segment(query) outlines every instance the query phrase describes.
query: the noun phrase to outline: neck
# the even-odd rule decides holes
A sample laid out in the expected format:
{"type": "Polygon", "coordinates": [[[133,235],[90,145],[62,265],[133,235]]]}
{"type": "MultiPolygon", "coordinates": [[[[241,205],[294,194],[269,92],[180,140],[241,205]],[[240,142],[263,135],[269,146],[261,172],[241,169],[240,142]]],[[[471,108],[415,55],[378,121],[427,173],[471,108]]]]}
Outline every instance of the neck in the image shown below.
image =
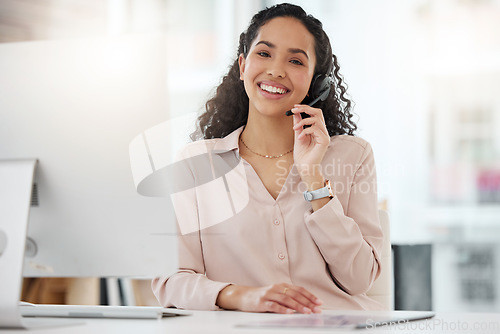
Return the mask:
{"type": "Polygon", "coordinates": [[[261,154],[278,155],[288,151],[293,148],[294,142],[293,119],[290,117],[285,116],[281,117],[252,117],[250,113],[249,115],[247,123],[241,135],[246,144],[254,151],[258,152],[261,154]]]}

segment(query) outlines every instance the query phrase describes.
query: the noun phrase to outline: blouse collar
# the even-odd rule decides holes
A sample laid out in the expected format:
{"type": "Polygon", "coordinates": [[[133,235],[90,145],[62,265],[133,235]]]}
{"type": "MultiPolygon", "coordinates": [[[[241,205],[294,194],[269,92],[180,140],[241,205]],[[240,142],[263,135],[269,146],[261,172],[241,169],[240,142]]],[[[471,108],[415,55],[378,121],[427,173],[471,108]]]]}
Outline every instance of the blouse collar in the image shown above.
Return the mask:
{"type": "Polygon", "coordinates": [[[241,126],[226,136],[218,140],[215,144],[213,148],[214,151],[218,153],[224,153],[232,150],[236,150],[240,149],[238,144],[240,135],[244,128],[244,126],[241,126]]]}

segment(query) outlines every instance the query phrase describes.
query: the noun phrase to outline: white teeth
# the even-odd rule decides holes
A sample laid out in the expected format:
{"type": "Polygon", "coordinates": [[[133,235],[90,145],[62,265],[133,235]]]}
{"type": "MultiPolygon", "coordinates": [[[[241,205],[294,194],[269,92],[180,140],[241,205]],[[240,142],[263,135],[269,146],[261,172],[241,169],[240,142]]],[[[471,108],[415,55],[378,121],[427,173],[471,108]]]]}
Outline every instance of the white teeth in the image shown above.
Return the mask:
{"type": "Polygon", "coordinates": [[[267,85],[266,84],[262,84],[261,83],[260,88],[268,92],[272,93],[285,94],[286,92],[286,90],[281,88],[276,87],[267,85]]]}

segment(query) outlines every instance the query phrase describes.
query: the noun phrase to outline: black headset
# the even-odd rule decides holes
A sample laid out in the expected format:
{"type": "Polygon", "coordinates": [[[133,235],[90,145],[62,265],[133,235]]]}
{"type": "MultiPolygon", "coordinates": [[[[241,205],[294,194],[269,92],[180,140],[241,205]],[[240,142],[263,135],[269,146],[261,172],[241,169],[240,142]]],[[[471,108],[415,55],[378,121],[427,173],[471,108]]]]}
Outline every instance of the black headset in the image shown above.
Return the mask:
{"type": "Polygon", "coordinates": [[[334,80],[331,75],[321,74],[316,74],[313,78],[308,92],[307,105],[312,106],[318,102],[326,100],[330,92],[333,82],[334,84],[334,80]]]}
{"type": "MultiPolygon", "coordinates": [[[[329,95],[331,88],[334,83],[334,80],[331,74],[330,75],[324,74],[317,74],[313,77],[307,96],[303,102],[310,106],[314,105],[320,101],[325,101],[329,95]]],[[[290,110],[286,112],[287,117],[288,116],[294,115],[290,110]]],[[[309,117],[309,115],[305,113],[301,113],[302,117],[305,118],[309,117]]]]}

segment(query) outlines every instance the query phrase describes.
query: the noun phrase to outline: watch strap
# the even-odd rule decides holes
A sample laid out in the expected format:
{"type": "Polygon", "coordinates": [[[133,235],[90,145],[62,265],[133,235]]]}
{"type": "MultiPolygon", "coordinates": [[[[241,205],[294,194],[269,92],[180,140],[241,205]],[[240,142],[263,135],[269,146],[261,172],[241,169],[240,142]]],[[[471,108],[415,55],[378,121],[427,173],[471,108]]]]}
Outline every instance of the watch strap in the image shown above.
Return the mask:
{"type": "Polygon", "coordinates": [[[332,198],[333,198],[333,194],[331,188],[329,180],[325,180],[325,186],[322,188],[316,190],[310,191],[305,191],[303,194],[306,201],[312,201],[318,199],[327,197],[332,198]]]}

